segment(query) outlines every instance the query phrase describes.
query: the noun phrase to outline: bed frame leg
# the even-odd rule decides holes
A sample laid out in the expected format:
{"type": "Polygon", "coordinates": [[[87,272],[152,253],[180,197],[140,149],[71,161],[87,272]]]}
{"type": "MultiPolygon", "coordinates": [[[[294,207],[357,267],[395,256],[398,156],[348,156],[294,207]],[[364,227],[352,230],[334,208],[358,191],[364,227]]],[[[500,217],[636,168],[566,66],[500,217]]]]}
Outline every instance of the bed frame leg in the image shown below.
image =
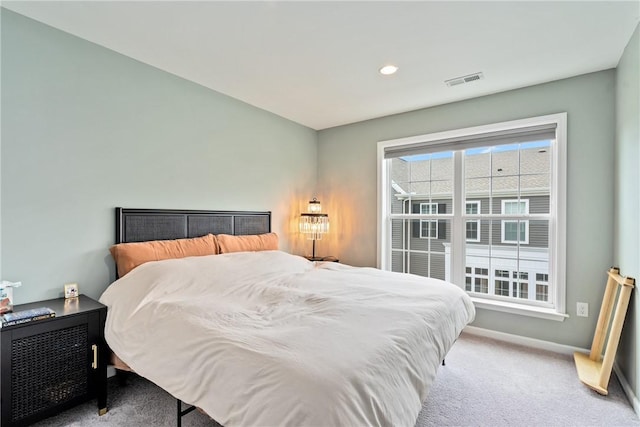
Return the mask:
{"type": "Polygon", "coordinates": [[[445,359],[443,359],[442,362],[442,366],[445,366],[445,359]]]}
{"type": "Polygon", "coordinates": [[[116,370],[116,376],[115,374],[119,387],[123,387],[127,385],[127,381],[129,377],[129,372],[123,370],[117,369],[116,370]]]}
{"type": "Polygon", "coordinates": [[[182,407],[182,402],[180,399],[176,399],[177,403],[177,424],[176,422],[177,427],[181,427],[182,416],[183,416],[187,414],[196,409],[196,407],[192,405],[190,405],[187,409],[183,410],[182,407]]]}

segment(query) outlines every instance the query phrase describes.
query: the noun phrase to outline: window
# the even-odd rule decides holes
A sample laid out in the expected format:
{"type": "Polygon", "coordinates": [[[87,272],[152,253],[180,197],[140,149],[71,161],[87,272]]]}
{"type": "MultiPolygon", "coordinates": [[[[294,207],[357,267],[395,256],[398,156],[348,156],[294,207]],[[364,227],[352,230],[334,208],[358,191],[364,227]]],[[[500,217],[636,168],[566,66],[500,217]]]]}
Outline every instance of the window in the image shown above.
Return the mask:
{"type": "Polygon", "coordinates": [[[420,238],[431,238],[438,239],[437,226],[437,221],[429,220],[421,220],[420,238]]]}
{"type": "Polygon", "coordinates": [[[378,143],[379,175],[379,265],[382,269],[423,275],[453,282],[466,290],[481,307],[559,320],[565,317],[565,286],[566,114],[553,115],[382,142],[378,143]]]}
{"type": "Polygon", "coordinates": [[[475,284],[474,288],[474,292],[481,293],[485,294],[488,293],[488,270],[484,268],[475,268],[474,270],[475,274],[474,283],[475,284]]]}
{"type": "Polygon", "coordinates": [[[420,206],[420,213],[423,214],[437,214],[438,212],[438,204],[436,203],[421,203],[420,206]]]}
{"type": "MultiPolygon", "coordinates": [[[[480,220],[467,220],[465,224],[466,224],[466,240],[476,242],[480,241],[480,220]]],[[[466,215],[476,215],[480,214],[480,205],[481,201],[466,201],[466,215]]]]}
{"type": "Polygon", "coordinates": [[[513,278],[514,278],[512,290],[513,290],[512,296],[516,298],[526,299],[529,297],[528,288],[529,290],[528,283],[528,272],[513,272],[513,278]]]}
{"type": "Polygon", "coordinates": [[[505,270],[496,270],[495,273],[496,280],[495,281],[495,295],[505,296],[509,296],[509,271],[505,270]]]}
{"type": "MultiPolygon", "coordinates": [[[[502,230],[501,235],[502,243],[515,243],[528,244],[529,224],[527,220],[502,220],[502,230]]],[[[502,214],[510,216],[521,216],[529,214],[529,200],[502,200],[502,214]]]]}
{"type": "MultiPolygon", "coordinates": [[[[429,238],[438,239],[438,222],[434,220],[420,220],[420,238],[429,238]]],[[[438,203],[420,203],[420,213],[424,215],[433,215],[438,213],[438,203]]]]}
{"type": "Polygon", "coordinates": [[[536,300],[541,301],[548,301],[548,274],[544,274],[536,273],[536,300]]]}

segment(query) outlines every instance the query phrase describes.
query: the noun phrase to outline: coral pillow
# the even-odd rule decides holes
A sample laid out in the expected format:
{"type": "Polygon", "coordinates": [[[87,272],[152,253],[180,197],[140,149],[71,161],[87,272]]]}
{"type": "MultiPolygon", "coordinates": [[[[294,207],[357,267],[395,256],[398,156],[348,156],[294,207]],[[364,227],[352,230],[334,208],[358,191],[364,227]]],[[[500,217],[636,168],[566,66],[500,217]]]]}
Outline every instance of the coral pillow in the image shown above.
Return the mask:
{"type": "Polygon", "coordinates": [[[111,247],[110,251],[116,263],[119,277],[122,277],[141,264],[151,261],[156,261],[175,258],[182,258],[192,256],[197,256],[214,255],[219,253],[216,237],[212,233],[205,236],[194,238],[170,240],[160,240],[144,242],[126,243],[118,244],[111,247]]]}
{"type": "Polygon", "coordinates": [[[237,236],[222,234],[217,235],[217,238],[221,253],[225,253],[249,251],[276,250],[278,249],[278,237],[276,233],[267,233],[265,234],[253,235],[237,236]]]}

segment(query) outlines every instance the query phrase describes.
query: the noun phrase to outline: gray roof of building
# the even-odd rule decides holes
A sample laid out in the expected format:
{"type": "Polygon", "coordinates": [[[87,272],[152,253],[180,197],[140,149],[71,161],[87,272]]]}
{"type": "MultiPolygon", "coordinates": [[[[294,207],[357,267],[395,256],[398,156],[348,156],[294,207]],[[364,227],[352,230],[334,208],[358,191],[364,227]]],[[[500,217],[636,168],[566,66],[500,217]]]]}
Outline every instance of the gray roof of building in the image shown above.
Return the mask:
{"type": "MultiPolygon", "coordinates": [[[[538,148],[491,152],[467,155],[464,159],[465,175],[465,189],[467,196],[479,197],[492,195],[541,194],[549,194],[550,182],[550,153],[546,150],[538,148]]],[[[448,196],[453,193],[453,157],[428,160],[408,161],[402,158],[393,158],[392,181],[396,184],[393,188],[405,191],[396,193],[398,197],[405,197],[409,195],[434,198],[448,196]]]]}

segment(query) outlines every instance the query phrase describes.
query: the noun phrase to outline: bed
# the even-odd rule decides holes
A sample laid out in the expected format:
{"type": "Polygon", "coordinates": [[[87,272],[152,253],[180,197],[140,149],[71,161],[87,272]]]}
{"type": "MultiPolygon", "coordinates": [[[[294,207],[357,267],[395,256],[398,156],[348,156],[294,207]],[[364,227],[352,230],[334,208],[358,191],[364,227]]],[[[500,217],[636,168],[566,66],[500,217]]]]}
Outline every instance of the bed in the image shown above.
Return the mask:
{"type": "MultiPolygon", "coordinates": [[[[366,268],[358,268],[332,262],[315,262],[274,249],[271,242],[261,249],[165,259],[139,264],[110,285],[99,300],[108,306],[105,337],[112,351],[136,373],[152,381],[178,399],[198,407],[223,426],[342,425],[414,425],[439,365],[462,330],[475,316],[474,306],[464,291],[454,285],[439,280],[366,268]]],[[[117,208],[116,243],[195,238],[213,235],[252,239],[271,234],[269,212],[174,211],[117,208]]]]}

